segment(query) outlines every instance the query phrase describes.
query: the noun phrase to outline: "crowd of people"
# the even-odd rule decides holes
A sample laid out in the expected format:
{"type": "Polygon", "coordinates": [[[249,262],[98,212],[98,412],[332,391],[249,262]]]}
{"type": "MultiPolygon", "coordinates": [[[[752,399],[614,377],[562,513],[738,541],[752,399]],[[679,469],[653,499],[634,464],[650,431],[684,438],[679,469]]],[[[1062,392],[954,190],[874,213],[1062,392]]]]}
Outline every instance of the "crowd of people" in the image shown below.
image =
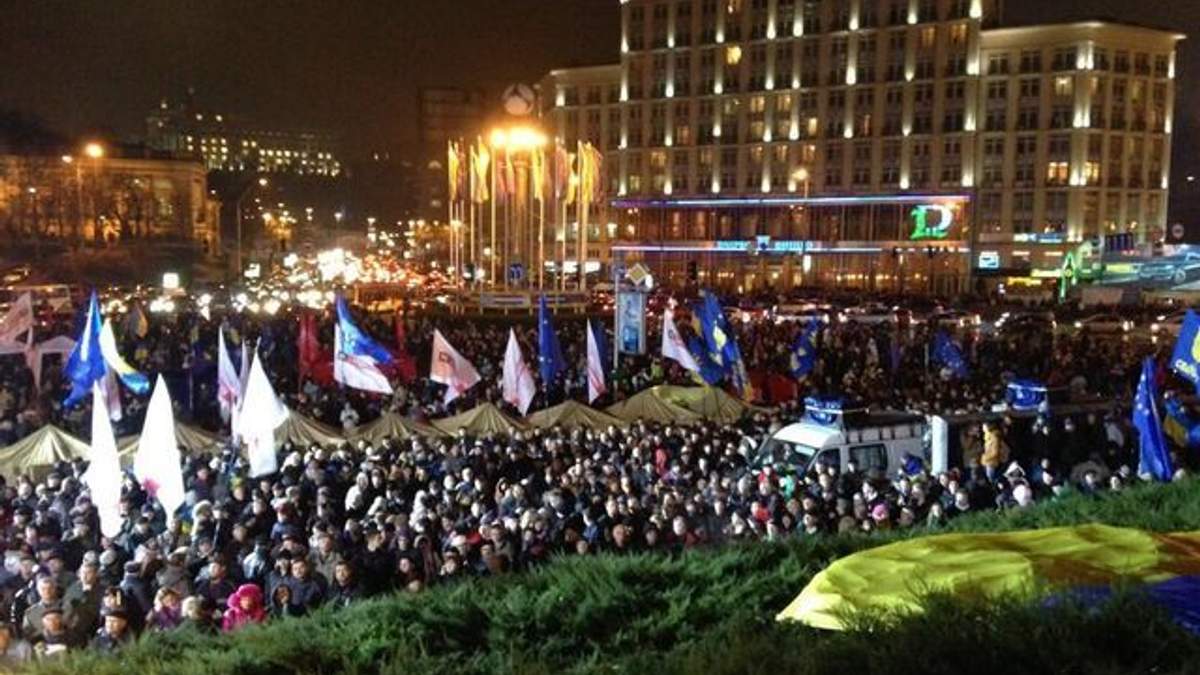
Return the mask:
{"type": "MultiPolygon", "coordinates": [[[[936,474],[916,457],[897,475],[854,465],[801,467],[761,460],[755,451],[766,435],[799,415],[795,399],[729,424],[676,425],[638,421],[625,428],[532,430],[506,435],[397,439],[322,447],[280,447],[278,473],[250,479],[246,459],[235,450],[185,457],[186,506],[172,518],[129,475],[123,488],[121,534],[101,538],[98,517],[82,480],[84,461],[61,463],[45,476],[4,476],[0,496],[0,537],[5,557],[0,592],[8,617],[0,628],[0,665],[79,648],[114,649],[145,632],[178,630],[226,631],[391,592],[419,592],[427,587],[528,569],[557,556],[681,551],[731,542],[937,526],[964,513],[1026,506],[1070,494],[1120,490],[1137,481],[1136,438],[1120,405],[1070,416],[1008,417],[961,425],[957,468],[936,474]]],[[[1128,404],[1145,347],[1080,337],[982,335],[972,331],[959,336],[970,369],[965,379],[954,379],[927,360],[928,329],[833,323],[818,334],[818,362],[798,388],[804,392],[835,392],[878,407],[933,412],[977,412],[1001,400],[1004,378],[1031,376],[1128,404]]],[[[294,408],[343,428],[367,421],[387,409],[419,420],[446,414],[441,387],[422,378],[398,383],[394,397],[361,396],[298,377],[294,316],[260,321],[234,316],[226,322],[231,340],[255,339],[273,384],[294,408]]],[[[125,333],[120,341],[135,365],[147,371],[181,373],[182,393],[173,395],[181,417],[217,429],[215,380],[202,365],[214,360],[216,323],[182,314],[155,318],[144,338],[125,333]]],[[[19,359],[0,359],[0,431],[12,439],[50,421],[77,429],[85,426],[88,409],[63,410],[61,377],[48,363],[39,392],[19,359]]],[[[454,409],[500,398],[498,380],[508,322],[437,321],[437,326],[484,377],[454,409]]],[[[798,324],[734,321],[734,332],[751,373],[787,373],[798,324]]],[[[646,356],[623,358],[605,400],[619,399],[655,382],[689,382],[687,373],[652,352],[646,356]]],[[[562,320],[557,327],[569,369],[547,398],[583,398],[585,353],[582,321],[562,320]]],[[[413,355],[425,373],[434,319],[408,318],[399,351],[413,355]]],[[[123,407],[130,431],[136,431],[143,402],[128,396],[123,407]]],[[[378,337],[392,333],[392,325],[363,318],[360,324],[378,337]]],[[[531,326],[520,332],[526,347],[536,344],[531,326]]]]}

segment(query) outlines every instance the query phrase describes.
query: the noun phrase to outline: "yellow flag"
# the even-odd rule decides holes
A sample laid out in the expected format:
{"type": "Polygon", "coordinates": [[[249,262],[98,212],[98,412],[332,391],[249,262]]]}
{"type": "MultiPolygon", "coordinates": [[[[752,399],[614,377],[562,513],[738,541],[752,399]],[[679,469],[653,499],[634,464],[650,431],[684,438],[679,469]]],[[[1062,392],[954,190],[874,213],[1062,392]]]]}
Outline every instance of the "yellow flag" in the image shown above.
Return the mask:
{"type": "Polygon", "coordinates": [[[577,169],[577,162],[578,158],[575,153],[568,153],[567,163],[569,168],[569,176],[565,200],[566,205],[575,203],[580,183],[580,175],[577,169]]]}
{"type": "Polygon", "coordinates": [[[544,201],[545,165],[545,160],[542,148],[534,148],[531,154],[531,169],[533,185],[533,198],[539,201],[544,201]]]}
{"type": "Polygon", "coordinates": [[[454,142],[448,140],[447,152],[448,195],[451,202],[455,201],[458,196],[459,173],[460,169],[459,162],[459,155],[454,142]]]}
{"type": "Polygon", "coordinates": [[[491,158],[486,146],[481,140],[477,144],[478,151],[474,153],[474,170],[476,175],[477,195],[476,201],[480,203],[490,200],[490,193],[488,184],[489,170],[489,166],[491,158]]]}

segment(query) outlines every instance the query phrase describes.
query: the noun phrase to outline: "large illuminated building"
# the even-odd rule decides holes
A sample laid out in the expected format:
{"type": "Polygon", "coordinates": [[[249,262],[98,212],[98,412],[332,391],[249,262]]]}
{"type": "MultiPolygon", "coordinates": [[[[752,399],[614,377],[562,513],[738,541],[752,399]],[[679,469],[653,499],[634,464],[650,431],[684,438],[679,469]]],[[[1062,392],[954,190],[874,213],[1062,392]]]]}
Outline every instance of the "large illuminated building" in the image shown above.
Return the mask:
{"type": "Polygon", "coordinates": [[[571,70],[552,73],[553,97],[543,91],[544,116],[556,121],[557,133],[600,134],[584,140],[615,140],[614,254],[621,260],[647,260],[661,278],[741,290],[821,286],[948,294],[982,286],[990,280],[1034,285],[1058,275],[1064,259],[1086,242],[1114,233],[1141,245],[1161,239],[1165,226],[1177,33],[1101,21],[1000,28],[1001,0],[626,0],[622,3],[620,68],[589,70],[612,79],[574,84],[571,70]],[[616,108],[596,107],[593,91],[616,93],[616,108]],[[562,125],[575,111],[598,124],[562,125]]]}

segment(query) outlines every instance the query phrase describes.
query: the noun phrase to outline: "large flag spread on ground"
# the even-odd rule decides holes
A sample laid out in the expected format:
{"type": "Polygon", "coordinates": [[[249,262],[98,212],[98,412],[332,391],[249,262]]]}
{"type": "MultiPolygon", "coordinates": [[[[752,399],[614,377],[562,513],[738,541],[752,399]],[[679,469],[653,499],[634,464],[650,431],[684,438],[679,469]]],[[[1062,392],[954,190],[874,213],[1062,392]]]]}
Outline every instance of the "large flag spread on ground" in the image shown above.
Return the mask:
{"type": "Polygon", "coordinates": [[[145,491],[157,499],[164,509],[168,528],[173,521],[176,510],[184,503],[184,486],[181,468],[181,458],[175,435],[175,424],[170,396],[164,378],[159,374],[148,406],[142,431],[133,464],[134,474],[145,491]]]}
{"type": "Polygon", "coordinates": [[[100,348],[100,338],[102,322],[96,294],[93,290],[86,312],[86,317],[74,350],[70,354],[64,368],[64,376],[70,381],[72,389],[64,403],[65,407],[74,407],[92,390],[94,385],[104,378],[107,371],[100,348]]]}
{"type": "Polygon", "coordinates": [[[727,374],[742,397],[748,399],[753,397],[752,389],[738,345],[721,307],[715,295],[709,291],[702,291],[702,301],[696,309],[696,315],[700,328],[699,332],[707,347],[709,358],[727,374]]]}
{"type": "Polygon", "coordinates": [[[1155,385],[1155,366],[1153,357],[1148,357],[1143,361],[1142,372],[1135,397],[1132,418],[1133,425],[1139,434],[1139,474],[1148,474],[1161,481],[1169,481],[1173,477],[1174,471],[1167,448],[1157,407],[1155,385]]]}
{"type": "Polygon", "coordinates": [[[228,422],[232,413],[238,406],[242,391],[241,379],[234,367],[226,346],[223,327],[218,327],[218,352],[217,385],[218,399],[222,419],[228,422]]]}
{"type": "Polygon", "coordinates": [[[34,318],[32,301],[30,293],[26,292],[21,295],[12,305],[6,314],[0,318],[0,343],[18,343],[23,333],[29,333],[28,337],[32,337],[32,331],[34,324],[34,318]]]}
{"type": "Polygon", "coordinates": [[[798,379],[806,376],[814,369],[816,358],[815,334],[821,328],[821,321],[811,321],[798,335],[792,347],[791,360],[791,370],[793,377],[798,379]]]}
{"type": "Polygon", "coordinates": [[[593,402],[607,391],[605,376],[605,365],[602,348],[603,340],[603,327],[588,320],[587,325],[587,364],[588,398],[589,404],[593,402]]]}
{"type": "Polygon", "coordinates": [[[120,533],[123,522],[120,505],[123,479],[118,456],[116,442],[110,422],[104,395],[98,383],[93,381],[92,388],[93,402],[89,466],[83,478],[99,516],[101,532],[107,538],[114,538],[120,533]]]}
{"type": "Polygon", "coordinates": [[[275,429],[287,420],[289,413],[287,407],[280,402],[263,368],[260,357],[251,358],[250,372],[237,419],[237,434],[245,441],[251,478],[272,474],[278,469],[274,437],[275,429]]]}
{"type": "Polygon", "coordinates": [[[553,326],[550,313],[547,308],[545,295],[541,295],[539,302],[538,335],[539,345],[538,365],[543,387],[548,388],[555,383],[559,374],[566,368],[560,344],[553,326]]]}
{"type": "Polygon", "coordinates": [[[661,352],[663,357],[677,362],[685,369],[695,373],[700,373],[700,367],[695,358],[680,334],[674,320],[674,311],[670,308],[665,308],[663,314],[662,343],[661,352]]]}
{"type": "Polygon", "coordinates": [[[968,374],[966,362],[960,348],[945,332],[939,331],[935,337],[932,356],[934,361],[952,372],[953,376],[959,378],[965,378],[968,374]]]}
{"type": "Polygon", "coordinates": [[[448,404],[479,382],[480,377],[473,364],[456,351],[439,331],[435,329],[432,349],[430,379],[436,382],[447,386],[444,402],[448,404]]]}
{"type": "Polygon", "coordinates": [[[384,374],[380,371],[379,366],[392,363],[392,356],[388,351],[360,330],[353,322],[344,298],[338,296],[336,303],[338,320],[335,329],[334,366],[334,380],[350,387],[377,393],[389,394],[393,391],[384,374]]]}
{"type": "Polygon", "coordinates": [[[1165,434],[1181,448],[1193,449],[1200,448],[1200,423],[1193,419],[1182,402],[1177,398],[1172,397],[1164,401],[1165,416],[1163,420],[1163,429],[1165,434]]]}
{"type": "Polygon", "coordinates": [[[1200,393],[1200,317],[1193,310],[1187,309],[1171,359],[1171,368],[1179,375],[1193,384],[1200,393]]]}
{"type": "Polygon", "coordinates": [[[107,368],[116,375],[125,386],[135,393],[141,395],[147,394],[150,388],[148,377],[135,369],[122,358],[117,347],[113,330],[110,322],[106,318],[102,325],[99,342],[100,350],[107,368]]]}
{"type": "Polygon", "coordinates": [[[510,329],[510,332],[503,362],[502,379],[502,395],[504,400],[519,410],[521,414],[525,415],[536,394],[536,386],[531,372],[524,360],[514,330],[510,329]]]}

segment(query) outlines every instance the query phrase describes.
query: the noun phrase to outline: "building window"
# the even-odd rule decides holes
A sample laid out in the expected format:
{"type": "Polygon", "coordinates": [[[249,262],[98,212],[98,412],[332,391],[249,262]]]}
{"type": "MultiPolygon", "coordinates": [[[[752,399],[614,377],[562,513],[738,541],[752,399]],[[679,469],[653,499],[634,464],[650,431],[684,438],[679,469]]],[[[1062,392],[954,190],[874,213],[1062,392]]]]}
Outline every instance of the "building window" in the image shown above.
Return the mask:
{"type": "Polygon", "coordinates": [[[1063,161],[1053,161],[1048,163],[1047,167],[1046,182],[1047,185],[1067,185],[1069,178],[1069,162],[1063,161]]]}

